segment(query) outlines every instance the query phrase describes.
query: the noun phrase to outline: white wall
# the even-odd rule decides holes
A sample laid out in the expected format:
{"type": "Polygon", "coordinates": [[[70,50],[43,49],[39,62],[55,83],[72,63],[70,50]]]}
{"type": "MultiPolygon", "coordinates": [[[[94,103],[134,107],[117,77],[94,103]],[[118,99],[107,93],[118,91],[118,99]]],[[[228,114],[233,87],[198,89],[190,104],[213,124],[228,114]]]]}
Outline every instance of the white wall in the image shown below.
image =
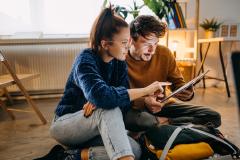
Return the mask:
{"type": "MultiPolygon", "coordinates": [[[[37,11],[37,6],[42,6],[44,1],[55,5],[56,0],[47,1],[39,0],[23,0],[20,2],[17,0],[0,0],[0,10],[5,11],[10,14],[9,9],[16,11],[11,14],[22,13],[23,15],[18,14],[10,16],[0,12],[0,33],[5,33],[6,30],[10,31],[15,32],[14,26],[19,26],[16,28],[22,28],[28,30],[30,25],[28,23],[35,21],[40,23],[36,23],[35,22],[36,26],[32,26],[34,31],[40,30],[41,26],[45,24],[49,24],[54,20],[44,21],[40,19],[38,14],[34,14],[35,17],[28,16],[28,5],[24,5],[30,2],[30,6],[33,6],[32,11],[37,11]],[[13,8],[12,7],[8,8],[13,1],[17,7],[13,8]],[[12,21],[11,18],[17,19],[12,21]],[[18,2],[18,4],[15,3],[18,2]],[[24,12],[21,11],[24,10],[24,12]]],[[[239,9],[240,5],[240,0],[200,0],[200,22],[206,18],[210,18],[215,17],[220,21],[227,22],[240,22],[240,13],[239,9]]],[[[209,49],[209,56],[206,62],[207,66],[212,69],[212,74],[219,77],[222,76],[221,67],[219,63],[219,59],[217,51],[217,45],[215,44],[209,49]]],[[[189,0],[188,5],[187,22],[189,27],[193,27],[194,22],[195,10],[195,0],[189,0]]],[[[84,25],[80,23],[83,21],[77,20],[65,21],[69,18],[60,17],[60,22],[64,22],[70,26],[78,26],[79,23],[81,26],[86,26],[86,22],[91,25],[90,20],[95,19],[92,17],[86,16],[82,14],[86,18],[90,19],[89,22],[84,19],[84,25]],[[74,22],[75,24],[71,23],[74,22]]],[[[98,12],[96,8],[102,4],[102,1],[97,1],[91,0],[88,4],[92,7],[83,7],[87,8],[89,13],[93,10],[95,10],[95,12],[98,12]]],[[[120,1],[122,0],[110,0],[114,4],[119,4],[127,7],[132,6],[132,0],[120,1]]],[[[229,47],[231,47],[231,44],[224,44],[224,49],[226,62],[229,62],[229,47]]],[[[69,29],[69,28],[59,24],[57,20],[53,24],[58,26],[57,29],[65,28],[68,32],[69,30],[73,31],[73,28],[69,29]]],[[[229,63],[227,67],[228,77],[232,80],[231,68],[229,63]]],[[[232,50],[240,49],[240,43],[236,44],[232,44],[232,50]]],[[[151,13],[146,11],[146,7],[144,7],[141,12],[142,14],[151,13]]],[[[80,14],[81,9],[74,9],[75,12],[80,14]]],[[[137,0],[139,5],[143,4],[142,0],[137,0]]],[[[77,2],[77,0],[70,0],[69,5],[71,4],[70,2],[77,2]]],[[[52,26],[51,27],[56,32],[60,32],[52,26]]],[[[82,27],[77,28],[76,30],[84,30],[82,27]]],[[[202,35],[202,31],[200,28],[200,36],[202,35]]],[[[47,15],[48,19],[50,17],[48,13],[47,15]]],[[[212,84],[218,84],[216,81],[212,84]]],[[[83,6],[79,4],[77,7],[83,6]]],[[[82,4],[84,3],[78,2],[82,4]]]]}
{"type": "Polygon", "coordinates": [[[215,17],[214,16],[218,18],[222,21],[229,21],[227,20],[234,21],[239,21],[240,23],[240,11],[239,13],[240,1],[238,0],[200,0],[200,20],[203,20],[204,18],[213,17],[215,17]]]}
{"type": "MultiPolygon", "coordinates": [[[[206,18],[211,18],[215,17],[216,18],[221,22],[236,22],[240,23],[240,0],[200,0],[200,8],[199,19],[200,23],[206,18]]],[[[209,54],[207,58],[206,63],[207,68],[211,69],[211,75],[218,77],[223,77],[220,62],[218,51],[218,47],[217,43],[213,43],[210,49],[209,50],[209,54]]],[[[230,56],[231,50],[240,50],[240,42],[236,42],[232,44],[228,43],[224,43],[223,46],[224,58],[225,62],[227,65],[227,75],[231,85],[233,84],[232,71],[230,60],[230,56]]],[[[189,22],[194,22],[195,8],[195,0],[189,0],[188,7],[188,16],[189,22]]],[[[208,85],[216,85],[216,86],[220,85],[221,86],[225,84],[223,83],[219,83],[219,81],[208,80],[208,85]]],[[[200,32],[199,37],[203,37],[203,31],[200,27],[199,34],[200,32]]]]}

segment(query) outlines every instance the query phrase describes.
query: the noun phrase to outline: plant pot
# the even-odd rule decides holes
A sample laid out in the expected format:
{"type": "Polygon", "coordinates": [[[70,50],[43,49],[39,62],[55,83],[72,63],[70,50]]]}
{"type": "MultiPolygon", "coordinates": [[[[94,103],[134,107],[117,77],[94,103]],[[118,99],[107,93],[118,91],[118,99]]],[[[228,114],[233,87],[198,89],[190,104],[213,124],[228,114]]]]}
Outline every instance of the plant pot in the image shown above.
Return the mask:
{"type": "Polygon", "coordinates": [[[215,32],[207,30],[205,32],[205,38],[213,38],[215,34],[215,32]]]}

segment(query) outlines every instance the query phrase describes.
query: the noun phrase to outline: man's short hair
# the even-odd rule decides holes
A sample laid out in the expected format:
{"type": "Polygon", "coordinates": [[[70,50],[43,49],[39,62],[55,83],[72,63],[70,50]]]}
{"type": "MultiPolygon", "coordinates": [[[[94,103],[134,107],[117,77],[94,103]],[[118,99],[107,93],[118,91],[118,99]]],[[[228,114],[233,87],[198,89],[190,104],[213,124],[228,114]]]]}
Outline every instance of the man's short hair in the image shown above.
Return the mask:
{"type": "Polygon", "coordinates": [[[140,15],[130,23],[130,29],[131,37],[136,41],[140,35],[141,36],[145,37],[148,36],[148,35],[153,33],[154,34],[159,38],[163,37],[165,34],[167,30],[167,26],[165,23],[161,22],[154,17],[155,16],[147,15],[140,15]]]}

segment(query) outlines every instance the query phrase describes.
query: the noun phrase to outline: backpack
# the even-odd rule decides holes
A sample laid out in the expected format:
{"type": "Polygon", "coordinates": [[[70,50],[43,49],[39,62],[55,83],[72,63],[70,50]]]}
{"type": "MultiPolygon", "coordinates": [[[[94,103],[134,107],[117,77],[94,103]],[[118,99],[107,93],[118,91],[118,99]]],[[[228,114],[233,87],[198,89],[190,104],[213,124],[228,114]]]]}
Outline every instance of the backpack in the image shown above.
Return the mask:
{"type": "MultiPolygon", "coordinates": [[[[231,157],[231,159],[240,159],[240,149],[224,137],[221,132],[210,124],[204,125],[200,125],[189,124],[180,126],[168,125],[160,125],[152,128],[147,131],[139,140],[142,147],[143,154],[142,159],[147,160],[147,159],[154,160],[158,160],[158,159],[162,160],[169,159],[165,157],[178,148],[177,151],[181,150],[181,155],[185,151],[187,147],[197,147],[203,146],[209,149],[205,151],[210,153],[204,155],[211,156],[211,148],[216,156],[217,153],[221,157],[231,157]]],[[[201,153],[202,150],[197,150],[197,148],[195,153],[201,153]]],[[[184,159],[193,159],[195,158],[187,157],[184,159]]],[[[186,152],[186,156],[192,154],[187,153],[186,152]]]]}

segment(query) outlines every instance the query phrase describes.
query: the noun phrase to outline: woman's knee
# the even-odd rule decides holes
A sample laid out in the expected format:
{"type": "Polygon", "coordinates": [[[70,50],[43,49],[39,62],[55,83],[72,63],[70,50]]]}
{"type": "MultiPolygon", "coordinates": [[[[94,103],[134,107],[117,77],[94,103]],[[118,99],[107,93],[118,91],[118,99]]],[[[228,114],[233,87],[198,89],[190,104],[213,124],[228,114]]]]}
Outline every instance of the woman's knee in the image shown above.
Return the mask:
{"type": "Polygon", "coordinates": [[[101,120],[101,119],[105,118],[104,119],[108,121],[108,120],[110,121],[114,119],[123,119],[122,113],[119,107],[115,107],[117,108],[110,109],[106,110],[108,109],[104,109],[100,108],[94,111],[97,117],[97,119],[101,120]]]}
{"type": "Polygon", "coordinates": [[[59,129],[58,125],[57,127],[56,124],[52,124],[49,129],[50,134],[52,138],[53,138],[57,141],[62,144],[64,144],[63,140],[62,142],[63,134],[62,136],[61,132],[58,131],[59,129]]]}

